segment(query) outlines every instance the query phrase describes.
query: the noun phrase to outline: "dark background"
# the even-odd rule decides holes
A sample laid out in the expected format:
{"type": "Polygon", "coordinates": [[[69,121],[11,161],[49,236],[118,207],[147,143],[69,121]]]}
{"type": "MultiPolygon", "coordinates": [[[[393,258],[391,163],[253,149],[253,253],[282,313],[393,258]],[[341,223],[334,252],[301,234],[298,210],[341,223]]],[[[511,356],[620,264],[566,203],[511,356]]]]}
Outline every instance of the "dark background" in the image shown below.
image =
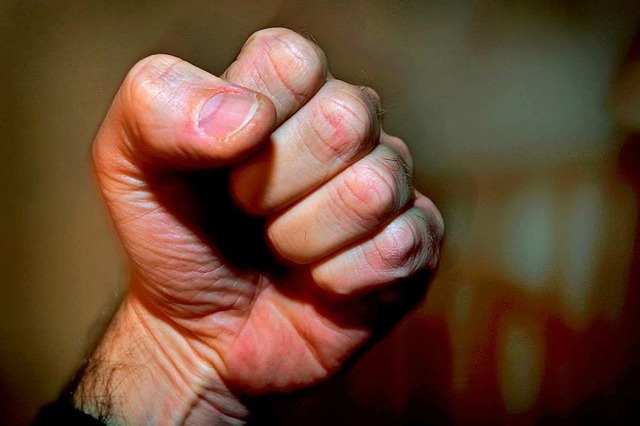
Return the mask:
{"type": "Polygon", "coordinates": [[[606,0],[347,1],[15,1],[0,1],[0,393],[0,423],[25,424],[41,404],[55,397],[99,332],[127,278],[124,261],[98,195],[88,158],[92,139],[126,71],[140,58],[157,51],[177,55],[215,74],[221,73],[253,30],[281,25],[311,34],[327,53],[334,75],[349,82],[374,86],[384,98],[387,131],[405,138],[415,155],[418,187],[438,203],[446,219],[448,232],[441,269],[424,304],[350,371],[316,390],[268,403],[269,417],[286,424],[339,424],[506,423],[612,421],[633,410],[640,381],[638,280],[640,268],[637,228],[640,156],[629,130],[616,124],[640,123],[640,101],[626,85],[618,94],[627,103],[613,120],[610,93],[640,23],[640,3],[633,1],[606,0]]]}

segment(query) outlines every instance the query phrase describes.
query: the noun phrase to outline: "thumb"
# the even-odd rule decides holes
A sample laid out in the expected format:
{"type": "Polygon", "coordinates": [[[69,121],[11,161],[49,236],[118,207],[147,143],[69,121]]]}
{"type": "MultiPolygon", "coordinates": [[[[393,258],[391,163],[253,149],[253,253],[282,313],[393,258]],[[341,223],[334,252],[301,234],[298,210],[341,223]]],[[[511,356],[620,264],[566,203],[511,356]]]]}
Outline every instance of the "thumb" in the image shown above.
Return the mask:
{"type": "Polygon", "coordinates": [[[258,93],[229,83],[206,72],[180,59],[167,55],[153,55],[137,63],[127,75],[101,127],[94,145],[94,160],[100,174],[117,165],[119,158],[130,164],[155,164],[172,168],[196,169],[220,166],[232,163],[249,154],[265,139],[275,124],[275,108],[269,99],[258,93]]]}

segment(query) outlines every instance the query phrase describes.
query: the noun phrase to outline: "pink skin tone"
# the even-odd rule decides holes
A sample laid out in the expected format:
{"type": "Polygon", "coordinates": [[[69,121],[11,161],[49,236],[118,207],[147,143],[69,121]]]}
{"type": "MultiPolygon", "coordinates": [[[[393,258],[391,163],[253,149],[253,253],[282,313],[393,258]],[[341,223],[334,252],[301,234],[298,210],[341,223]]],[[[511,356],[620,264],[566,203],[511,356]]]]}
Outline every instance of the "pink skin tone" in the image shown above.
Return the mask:
{"type": "MultiPolygon", "coordinates": [[[[132,69],[116,97],[94,144],[94,160],[98,181],[131,266],[131,283],[123,304],[93,358],[117,361],[126,366],[111,372],[120,385],[110,391],[116,398],[115,415],[135,424],[141,421],[234,424],[242,423],[249,414],[244,397],[304,388],[327,379],[373,336],[385,299],[379,295],[392,284],[395,292],[425,284],[425,270],[435,269],[443,230],[442,218],[432,203],[411,187],[411,158],[403,142],[381,131],[374,93],[331,78],[321,49],[301,36],[285,29],[270,29],[255,33],[220,79],[176,58],[159,55],[143,60],[132,69]],[[236,253],[243,262],[254,260],[253,252],[265,236],[264,252],[276,258],[258,266],[239,265],[232,259],[236,253]],[[264,219],[265,229],[249,228],[257,216],[264,219]],[[220,172],[231,169],[230,186],[220,172]],[[228,98],[213,97],[232,92],[228,98]]],[[[75,397],[76,405],[96,416],[93,387],[101,366],[95,361],[96,371],[83,380],[75,397]]]]}

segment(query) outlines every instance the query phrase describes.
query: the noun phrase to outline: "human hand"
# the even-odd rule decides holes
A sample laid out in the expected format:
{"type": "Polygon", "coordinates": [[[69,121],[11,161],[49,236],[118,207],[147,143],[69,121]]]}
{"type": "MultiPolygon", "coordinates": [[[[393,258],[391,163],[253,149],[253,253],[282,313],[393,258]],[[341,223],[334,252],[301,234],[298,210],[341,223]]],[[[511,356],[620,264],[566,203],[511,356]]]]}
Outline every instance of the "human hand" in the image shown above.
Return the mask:
{"type": "Polygon", "coordinates": [[[220,79],[176,58],[159,54],[143,60],[128,73],[96,138],[93,153],[98,182],[131,265],[131,283],[120,310],[88,365],[74,397],[75,404],[96,417],[138,423],[213,422],[240,423],[248,417],[245,397],[309,387],[331,376],[380,329],[398,319],[416,301],[437,261],[443,230],[442,218],[431,202],[411,187],[412,161],[404,142],[381,131],[379,97],[370,89],[363,89],[331,78],[323,52],[306,38],[285,29],[270,29],[255,33],[220,79]]]}

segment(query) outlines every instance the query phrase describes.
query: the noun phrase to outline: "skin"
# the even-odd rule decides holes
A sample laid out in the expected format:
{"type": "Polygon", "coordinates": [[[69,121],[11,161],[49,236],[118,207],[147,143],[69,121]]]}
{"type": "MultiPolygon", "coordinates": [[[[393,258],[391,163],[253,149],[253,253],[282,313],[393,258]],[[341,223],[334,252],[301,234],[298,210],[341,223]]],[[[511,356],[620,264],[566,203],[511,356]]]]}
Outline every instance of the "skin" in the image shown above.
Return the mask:
{"type": "Polygon", "coordinates": [[[219,79],[175,57],[156,55],[142,60],[128,73],[96,138],[93,154],[97,180],[131,266],[131,280],[124,301],[86,368],[72,399],[77,407],[110,423],[188,423],[243,424],[250,415],[247,398],[312,386],[334,375],[357,351],[415,304],[437,262],[444,226],[435,205],[411,186],[412,161],[405,143],[381,130],[379,98],[373,90],[353,86],[331,77],[323,52],[313,43],[288,29],[262,30],[250,37],[236,60],[219,79]],[[231,93],[215,112],[208,99],[231,93]],[[248,109],[254,114],[246,119],[241,112],[248,109]]]}

